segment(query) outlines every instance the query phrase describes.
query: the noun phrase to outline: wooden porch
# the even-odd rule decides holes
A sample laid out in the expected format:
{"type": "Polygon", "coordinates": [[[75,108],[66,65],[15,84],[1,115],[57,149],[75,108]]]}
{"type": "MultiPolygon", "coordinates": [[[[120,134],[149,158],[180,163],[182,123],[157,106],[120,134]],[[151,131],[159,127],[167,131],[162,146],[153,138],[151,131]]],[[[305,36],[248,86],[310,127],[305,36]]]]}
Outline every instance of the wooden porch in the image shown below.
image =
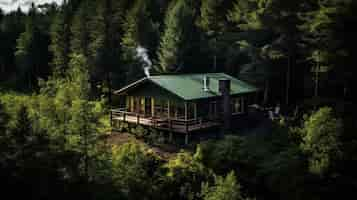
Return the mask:
{"type": "Polygon", "coordinates": [[[133,112],[129,112],[124,108],[120,109],[115,109],[111,110],[111,116],[110,114],[112,126],[116,121],[134,124],[155,128],[159,130],[163,130],[176,133],[182,133],[186,134],[200,130],[207,129],[219,126],[221,124],[215,120],[210,120],[201,118],[191,119],[184,119],[172,118],[165,116],[160,117],[156,116],[150,116],[133,112]]]}

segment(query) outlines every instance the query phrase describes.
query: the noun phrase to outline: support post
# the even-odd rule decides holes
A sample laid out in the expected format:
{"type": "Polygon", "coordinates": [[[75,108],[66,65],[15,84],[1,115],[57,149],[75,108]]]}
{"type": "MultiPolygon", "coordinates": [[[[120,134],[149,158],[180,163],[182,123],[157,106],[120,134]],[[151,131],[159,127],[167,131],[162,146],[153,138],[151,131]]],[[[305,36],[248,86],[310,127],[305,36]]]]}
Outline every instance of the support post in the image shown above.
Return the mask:
{"type": "Polygon", "coordinates": [[[123,121],[126,122],[126,113],[124,113],[123,116],[123,121]]]}
{"type": "Polygon", "coordinates": [[[172,138],[173,136],[172,133],[173,135],[172,130],[172,120],[169,120],[169,142],[172,142],[172,138]]]}
{"type": "Polygon", "coordinates": [[[187,103],[186,101],[184,104],[185,110],[184,108],[185,112],[185,119],[187,122],[188,117],[188,113],[187,106],[188,108],[187,103]]]}
{"type": "Polygon", "coordinates": [[[130,96],[129,99],[129,112],[133,112],[134,110],[134,100],[132,96],[130,96]]]}
{"type": "Polygon", "coordinates": [[[185,138],[185,145],[188,145],[188,141],[189,143],[188,138],[189,137],[188,133],[186,133],[185,138]]]}
{"type": "Polygon", "coordinates": [[[153,118],[155,115],[155,100],[152,96],[151,99],[151,112],[153,118]]]}
{"type": "Polygon", "coordinates": [[[188,133],[189,132],[188,127],[188,123],[189,122],[185,121],[185,132],[188,133]]]}
{"type": "Polygon", "coordinates": [[[142,110],[144,117],[146,113],[145,112],[145,97],[141,97],[140,100],[140,104],[141,104],[140,106],[141,112],[142,110]]]}
{"type": "Polygon", "coordinates": [[[197,117],[197,103],[194,103],[194,118],[196,121],[197,117]]]}
{"type": "Polygon", "coordinates": [[[168,100],[167,105],[167,114],[169,120],[170,118],[170,100],[168,100]]]}
{"type": "Polygon", "coordinates": [[[137,118],[137,125],[141,124],[140,123],[140,115],[138,113],[137,118]]]}

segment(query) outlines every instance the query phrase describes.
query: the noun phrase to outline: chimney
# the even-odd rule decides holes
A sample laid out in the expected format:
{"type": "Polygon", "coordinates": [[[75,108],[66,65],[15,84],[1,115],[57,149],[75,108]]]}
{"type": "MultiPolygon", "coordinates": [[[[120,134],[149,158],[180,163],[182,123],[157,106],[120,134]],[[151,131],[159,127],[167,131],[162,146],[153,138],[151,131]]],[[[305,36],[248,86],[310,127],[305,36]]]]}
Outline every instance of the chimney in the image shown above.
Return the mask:
{"type": "Polygon", "coordinates": [[[231,104],[230,91],[231,81],[228,79],[223,79],[219,80],[219,92],[221,93],[222,97],[223,118],[223,131],[226,132],[230,130],[231,128],[232,113],[231,108],[231,104]]]}
{"type": "Polygon", "coordinates": [[[203,80],[203,89],[206,93],[207,92],[211,89],[209,89],[210,80],[208,76],[204,75],[203,80]]]}

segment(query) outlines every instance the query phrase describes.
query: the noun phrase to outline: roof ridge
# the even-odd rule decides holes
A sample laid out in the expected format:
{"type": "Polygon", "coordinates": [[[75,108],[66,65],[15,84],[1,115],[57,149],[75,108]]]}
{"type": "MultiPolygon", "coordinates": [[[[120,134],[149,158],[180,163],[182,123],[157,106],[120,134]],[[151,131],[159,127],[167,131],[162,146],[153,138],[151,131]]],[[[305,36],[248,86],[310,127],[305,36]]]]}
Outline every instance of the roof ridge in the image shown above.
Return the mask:
{"type": "Polygon", "coordinates": [[[226,73],[220,72],[211,72],[213,73],[209,72],[211,73],[195,73],[179,74],[165,74],[157,75],[153,75],[147,78],[153,78],[163,76],[183,76],[198,75],[208,75],[212,74],[210,75],[216,74],[227,75],[226,73]]]}

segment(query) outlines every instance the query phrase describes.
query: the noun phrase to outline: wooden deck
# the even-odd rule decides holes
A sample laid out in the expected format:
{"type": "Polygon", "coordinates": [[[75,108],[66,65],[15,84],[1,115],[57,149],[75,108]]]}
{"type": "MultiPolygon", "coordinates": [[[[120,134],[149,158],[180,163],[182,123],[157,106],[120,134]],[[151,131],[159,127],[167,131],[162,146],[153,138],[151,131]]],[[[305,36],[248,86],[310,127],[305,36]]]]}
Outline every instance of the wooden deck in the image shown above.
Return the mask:
{"type": "Polygon", "coordinates": [[[189,133],[197,131],[211,128],[219,126],[220,124],[219,122],[200,119],[183,120],[179,119],[173,119],[154,117],[149,117],[145,116],[135,113],[127,112],[122,109],[111,110],[111,119],[113,122],[116,121],[124,122],[128,123],[141,125],[155,128],[160,130],[164,130],[177,133],[189,133]]]}

